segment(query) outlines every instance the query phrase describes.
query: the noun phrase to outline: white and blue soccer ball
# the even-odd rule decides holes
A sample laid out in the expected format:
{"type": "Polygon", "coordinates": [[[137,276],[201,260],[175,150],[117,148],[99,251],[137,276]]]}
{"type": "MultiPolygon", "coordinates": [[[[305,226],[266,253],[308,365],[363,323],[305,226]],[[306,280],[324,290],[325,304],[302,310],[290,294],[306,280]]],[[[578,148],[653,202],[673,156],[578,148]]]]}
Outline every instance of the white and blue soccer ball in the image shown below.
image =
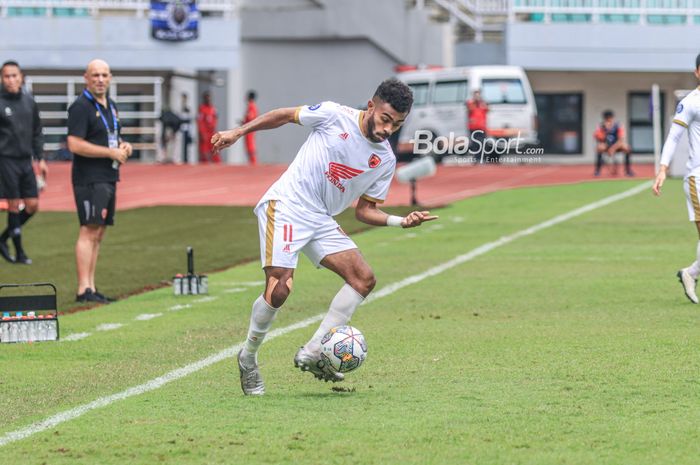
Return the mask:
{"type": "Polygon", "coordinates": [[[351,326],[340,326],[331,329],[323,338],[321,342],[321,356],[336,372],[345,373],[357,369],[365,360],[367,353],[367,345],[364,336],[358,329],[351,326]]]}

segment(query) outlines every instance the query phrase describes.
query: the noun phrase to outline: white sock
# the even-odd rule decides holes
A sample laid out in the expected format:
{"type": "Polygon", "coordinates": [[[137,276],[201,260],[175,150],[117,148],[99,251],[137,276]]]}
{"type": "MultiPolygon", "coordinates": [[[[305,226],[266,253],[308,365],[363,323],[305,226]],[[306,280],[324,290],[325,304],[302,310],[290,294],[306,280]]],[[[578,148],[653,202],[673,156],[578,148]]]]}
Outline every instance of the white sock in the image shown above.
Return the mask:
{"type": "Polygon", "coordinates": [[[309,341],[304,347],[311,352],[316,352],[320,350],[321,342],[322,338],[331,328],[346,325],[350,320],[357,307],[364,301],[364,297],[349,285],[345,284],[335,296],[330,305],[329,310],[317,330],[309,341]]]}
{"type": "Polygon", "coordinates": [[[274,320],[278,310],[267,303],[261,294],[253,303],[249,328],[247,338],[244,349],[241,353],[241,363],[246,366],[250,367],[257,364],[257,353],[267,333],[270,329],[274,320]]]}
{"type": "Polygon", "coordinates": [[[687,269],[688,273],[695,279],[698,279],[698,275],[700,275],[700,241],[698,241],[698,243],[696,251],[696,261],[693,262],[687,269]]]}

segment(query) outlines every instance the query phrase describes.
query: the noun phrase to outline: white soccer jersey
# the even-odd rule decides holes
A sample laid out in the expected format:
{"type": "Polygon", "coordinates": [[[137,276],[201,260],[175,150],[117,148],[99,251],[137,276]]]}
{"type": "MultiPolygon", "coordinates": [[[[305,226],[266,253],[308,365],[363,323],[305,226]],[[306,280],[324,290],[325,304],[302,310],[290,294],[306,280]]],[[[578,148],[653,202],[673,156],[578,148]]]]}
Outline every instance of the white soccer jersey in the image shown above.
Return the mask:
{"type": "Polygon", "coordinates": [[[294,118],[299,124],[313,127],[312,131],[285,173],[269,188],[258,204],[271,200],[279,200],[301,213],[335,216],[343,211],[361,196],[374,202],[382,203],[386,198],[396,165],[396,159],[388,141],[373,143],[365,137],[360,129],[363,115],[362,111],[328,101],[320,104],[299,107],[294,118]]]}
{"type": "Polygon", "coordinates": [[[689,151],[689,158],[686,167],[688,172],[687,176],[700,176],[700,88],[697,88],[685,97],[678,105],[673,120],[674,123],[681,125],[688,129],[689,151]]]}

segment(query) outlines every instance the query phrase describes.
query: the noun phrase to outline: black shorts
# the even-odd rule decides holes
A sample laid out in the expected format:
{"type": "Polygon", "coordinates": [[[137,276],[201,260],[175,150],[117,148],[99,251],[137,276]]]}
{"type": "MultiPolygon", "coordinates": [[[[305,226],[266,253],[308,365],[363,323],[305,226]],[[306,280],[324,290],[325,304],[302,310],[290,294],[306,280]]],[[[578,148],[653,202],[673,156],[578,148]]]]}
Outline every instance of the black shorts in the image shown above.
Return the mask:
{"type": "Polygon", "coordinates": [[[101,182],[82,185],[73,185],[74,195],[79,219],[81,226],[90,225],[97,225],[102,226],[114,224],[114,220],[116,200],[116,183],[110,182],[101,182]]]}
{"type": "Polygon", "coordinates": [[[17,199],[38,198],[38,192],[36,180],[36,176],[34,172],[31,159],[27,158],[22,158],[0,157],[0,190],[1,198],[12,199],[17,199]]]}

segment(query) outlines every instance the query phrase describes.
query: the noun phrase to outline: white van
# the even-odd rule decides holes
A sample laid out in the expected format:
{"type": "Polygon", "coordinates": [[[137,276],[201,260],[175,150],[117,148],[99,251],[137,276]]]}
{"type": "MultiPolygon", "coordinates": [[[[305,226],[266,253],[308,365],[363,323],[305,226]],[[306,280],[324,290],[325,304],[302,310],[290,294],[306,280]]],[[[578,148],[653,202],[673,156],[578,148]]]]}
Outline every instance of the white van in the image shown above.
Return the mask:
{"type": "Polygon", "coordinates": [[[537,111],[534,96],[527,76],[522,68],[514,66],[474,66],[410,71],[400,73],[396,76],[412,88],[414,95],[413,108],[402,128],[396,146],[397,155],[404,156],[413,154],[413,140],[417,131],[431,131],[433,138],[453,134],[457,137],[468,137],[466,101],[470,98],[474,90],[481,89],[482,98],[488,103],[487,125],[489,137],[511,139],[519,135],[522,146],[534,145],[538,143],[537,132],[537,111]]]}

